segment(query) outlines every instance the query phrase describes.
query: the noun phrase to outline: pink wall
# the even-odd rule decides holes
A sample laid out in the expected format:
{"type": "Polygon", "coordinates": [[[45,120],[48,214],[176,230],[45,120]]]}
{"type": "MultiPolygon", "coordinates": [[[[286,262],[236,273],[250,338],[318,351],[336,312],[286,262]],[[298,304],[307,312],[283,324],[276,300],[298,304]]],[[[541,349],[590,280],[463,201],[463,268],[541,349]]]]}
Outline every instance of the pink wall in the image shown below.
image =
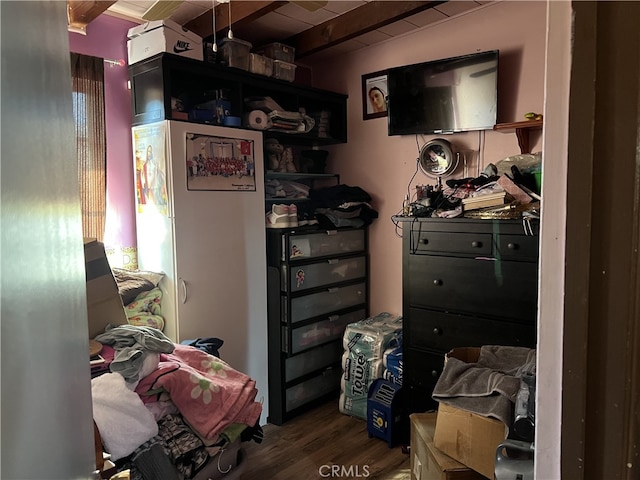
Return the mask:
{"type": "MultiPolygon", "coordinates": [[[[132,117],[130,92],[127,83],[129,78],[127,66],[116,66],[105,63],[105,94],[107,157],[107,217],[104,243],[108,250],[113,251],[109,256],[112,266],[124,266],[130,264],[129,256],[132,255],[135,262],[135,253],[131,250],[136,244],[133,178],[133,169],[130,126],[132,117]]],[[[113,60],[127,60],[127,30],[136,24],[110,16],[102,15],[87,27],[87,34],[69,33],[70,51],[113,60]]]]}
{"type": "MultiPolygon", "coordinates": [[[[399,212],[410,181],[415,172],[419,147],[436,136],[387,136],[387,118],[362,121],[361,75],[396,66],[496,49],[500,50],[498,123],[523,120],[522,114],[529,111],[543,112],[546,23],[546,2],[498,2],[485,5],[476,10],[370,47],[331,59],[331,69],[319,62],[313,69],[314,86],[348,93],[348,144],[330,147],[330,170],[340,174],[342,183],[361,186],[373,196],[373,205],[381,215],[370,228],[371,310],[373,314],[383,311],[402,313],[401,239],[390,217],[399,212]]],[[[483,133],[469,132],[445,136],[457,150],[478,150],[480,167],[520,152],[515,135],[488,131],[483,133]]],[[[412,194],[416,184],[434,184],[435,180],[418,172],[411,185],[412,194]]],[[[533,151],[541,151],[541,134],[537,133],[531,138],[533,151]]],[[[475,159],[468,170],[470,176],[477,176],[477,166],[475,159]]],[[[457,177],[463,177],[459,169],[457,177]]]]}

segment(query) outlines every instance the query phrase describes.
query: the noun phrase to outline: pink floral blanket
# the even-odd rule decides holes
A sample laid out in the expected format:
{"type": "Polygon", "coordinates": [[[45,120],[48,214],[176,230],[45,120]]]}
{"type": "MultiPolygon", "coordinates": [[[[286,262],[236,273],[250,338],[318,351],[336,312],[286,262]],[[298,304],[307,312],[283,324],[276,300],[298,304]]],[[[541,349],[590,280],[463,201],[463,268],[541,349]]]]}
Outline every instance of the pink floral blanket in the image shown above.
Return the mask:
{"type": "Polygon", "coordinates": [[[139,382],[135,390],[146,404],[157,401],[160,395],[166,392],[190,426],[202,437],[209,440],[214,438],[233,422],[254,426],[260,417],[262,405],[255,401],[257,391],[254,380],[242,373],[235,370],[222,360],[194,347],[176,344],[172,354],[161,354],[158,368],[139,382]]]}

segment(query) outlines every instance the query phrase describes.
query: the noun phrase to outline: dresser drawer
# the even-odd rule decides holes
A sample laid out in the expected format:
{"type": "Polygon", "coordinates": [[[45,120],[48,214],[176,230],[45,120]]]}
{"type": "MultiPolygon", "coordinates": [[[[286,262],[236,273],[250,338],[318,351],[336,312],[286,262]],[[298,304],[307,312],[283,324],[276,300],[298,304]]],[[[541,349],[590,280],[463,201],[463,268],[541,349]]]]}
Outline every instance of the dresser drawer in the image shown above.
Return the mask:
{"type": "Polygon", "coordinates": [[[309,402],[334,391],[338,391],[340,387],[340,379],[343,371],[338,367],[329,367],[317,376],[291,387],[286,389],[285,395],[286,401],[285,411],[289,412],[309,402]]]}
{"type": "Polygon", "coordinates": [[[296,356],[285,359],[285,383],[317,370],[339,363],[343,353],[342,341],[336,341],[308,351],[296,356]]]}
{"type": "Polygon", "coordinates": [[[410,347],[406,348],[403,347],[404,378],[409,384],[422,387],[427,387],[432,390],[442,372],[444,364],[444,354],[440,354],[421,350],[410,347]]]}
{"type": "Polygon", "coordinates": [[[287,308],[287,297],[282,296],[284,320],[293,323],[320,316],[344,309],[357,306],[361,304],[365,304],[367,300],[366,287],[365,283],[356,283],[358,284],[331,288],[311,294],[293,298],[290,301],[290,312],[287,308]]]}
{"type": "Polygon", "coordinates": [[[338,338],[342,339],[346,327],[349,323],[353,323],[366,318],[366,312],[363,308],[352,312],[339,315],[331,315],[325,320],[320,321],[294,329],[287,327],[283,327],[283,346],[286,353],[294,354],[304,350],[315,346],[338,338]],[[291,333],[291,339],[288,338],[289,332],[291,333]]]}
{"type": "Polygon", "coordinates": [[[301,260],[321,257],[364,252],[366,248],[365,232],[362,228],[353,230],[346,230],[324,231],[295,235],[282,235],[282,241],[284,244],[282,250],[283,257],[281,261],[301,260]]]}
{"type": "Polygon", "coordinates": [[[367,272],[367,260],[365,256],[359,256],[350,258],[338,258],[328,259],[317,263],[307,264],[297,266],[291,265],[287,265],[283,266],[284,272],[282,278],[285,283],[282,290],[289,292],[297,292],[332,284],[354,280],[365,277],[367,272]]]}
{"type": "Polygon", "coordinates": [[[490,320],[467,316],[420,309],[410,308],[410,322],[405,322],[404,344],[410,347],[440,351],[444,353],[455,347],[468,347],[488,345],[506,345],[533,348],[536,343],[536,330],[534,324],[528,325],[490,320]]]}
{"type": "Polygon", "coordinates": [[[517,262],[486,258],[468,258],[413,255],[410,262],[404,287],[408,292],[410,305],[478,316],[487,316],[525,322],[534,322],[536,318],[537,304],[537,263],[517,262]]]}
{"type": "Polygon", "coordinates": [[[496,250],[495,254],[496,258],[519,260],[537,260],[538,256],[539,240],[539,236],[513,235],[500,235],[496,243],[496,250]]]}
{"type": "Polygon", "coordinates": [[[453,233],[420,231],[411,231],[412,252],[420,254],[439,253],[452,253],[467,254],[479,256],[489,256],[492,252],[492,235],[489,233],[453,233]]]}

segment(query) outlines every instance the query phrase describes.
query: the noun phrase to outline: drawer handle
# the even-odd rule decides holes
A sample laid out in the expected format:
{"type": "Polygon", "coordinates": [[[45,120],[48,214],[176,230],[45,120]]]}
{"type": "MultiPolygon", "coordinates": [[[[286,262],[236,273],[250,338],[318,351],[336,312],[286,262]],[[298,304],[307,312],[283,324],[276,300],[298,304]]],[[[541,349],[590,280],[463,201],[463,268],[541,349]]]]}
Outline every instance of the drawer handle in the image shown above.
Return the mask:
{"type": "Polygon", "coordinates": [[[430,241],[426,238],[421,238],[419,242],[424,245],[428,244],[429,242],[430,241]]]}
{"type": "Polygon", "coordinates": [[[341,317],[338,315],[332,315],[328,317],[328,320],[331,322],[333,322],[339,319],[341,317]]]}
{"type": "Polygon", "coordinates": [[[435,327],[433,330],[433,334],[436,335],[440,335],[442,334],[442,330],[438,327],[435,327]]]}
{"type": "Polygon", "coordinates": [[[437,286],[441,286],[443,283],[441,279],[434,279],[433,282],[434,285],[437,286]]]}
{"type": "Polygon", "coordinates": [[[474,248],[478,248],[482,247],[482,242],[478,241],[473,241],[471,244],[472,247],[474,248]]]}
{"type": "Polygon", "coordinates": [[[439,376],[439,372],[436,370],[432,370],[431,375],[433,376],[431,377],[437,378],[439,376]]]}
{"type": "Polygon", "coordinates": [[[517,250],[519,247],[519,245],[515,243],[508,243],[507,248],[513,250],[517,250]]]}
{"type": "Polygon", "coordinates": [[[338,259],[330,259],[327,261],[329,265],[333,265],[339,263],[340,260],[338,259]]]}
{"type": "Polygon", "coordinates": [[[340,290],[339,289],[338,287],[334,287],[332,288],[328,288],[327,291],[329,293],[334,294],[332,293],[336,293],[340,290]]]}

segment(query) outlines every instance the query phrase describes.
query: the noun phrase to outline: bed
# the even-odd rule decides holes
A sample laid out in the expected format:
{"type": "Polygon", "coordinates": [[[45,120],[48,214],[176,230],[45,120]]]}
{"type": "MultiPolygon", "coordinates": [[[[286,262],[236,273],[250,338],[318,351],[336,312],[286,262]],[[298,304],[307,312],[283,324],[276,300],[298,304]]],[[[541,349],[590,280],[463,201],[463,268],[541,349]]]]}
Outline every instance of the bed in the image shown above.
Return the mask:
{"type": "Polygon", "coordinates": [[[135,480],[166,480],[238,478],[247,460],[242,444],[249,441],[262,442],[262,432],[259,421],[262,410],[255,381],[222,360],[217,351],[223,340],[215,342],[197,340],[188,345],[175,343],[162,332],[163,323],[160,291],[157,285],[162,276],[151,272],[131,272],[112,269],[127,316],[127,324],[105,326],[103,332],[93,338],[91,344],[99,345],[101,361],[92,366],[92,393],[94,421],[101,445],[115,466],[102,478],[129,478],[135,480]]]}

